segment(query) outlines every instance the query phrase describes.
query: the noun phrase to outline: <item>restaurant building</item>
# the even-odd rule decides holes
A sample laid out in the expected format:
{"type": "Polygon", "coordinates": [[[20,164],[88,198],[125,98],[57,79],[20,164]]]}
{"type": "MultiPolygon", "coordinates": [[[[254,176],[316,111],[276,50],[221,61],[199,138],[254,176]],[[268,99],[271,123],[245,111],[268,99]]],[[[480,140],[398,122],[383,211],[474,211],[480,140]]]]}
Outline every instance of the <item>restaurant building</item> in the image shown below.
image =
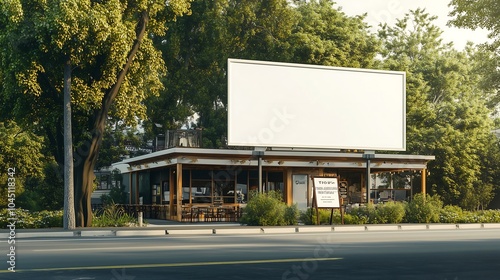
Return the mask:
{"type": "Polygon", "coordinates": [[[123,177],[123,184],[128,197],[129,207],[139,209],[145,213],[146,217],[183,221],[237,221],[242,208],[246,205],[250,191],[266,192],[273,190],[281,191],[284,201],[289,205],[296,203],[300,211],[312,206],[313,180],[314,176],[337,177],[340,183],[347,186],[348,191],[343,203],[347,205],[359,205],[369,201],[375,203],[391,200],[408,200],[416,192],[426,193],[427,162],[434,160],[434,156],[372,153],[368,155],[364,152],[336,150],[265,149],[257,150],[243,148],[209,149],[199,147],[200,140],[192,141],[198,136],[189,131],[171,131],[172,140],[164,142],[152,153],[124,160],[112,166],[120,169],[123,177]],[[392,174],[404,173],[409,180],[403,185],[393,183],[392,174]],[[365,186],[370,186],[368,192],[365,186]]]}

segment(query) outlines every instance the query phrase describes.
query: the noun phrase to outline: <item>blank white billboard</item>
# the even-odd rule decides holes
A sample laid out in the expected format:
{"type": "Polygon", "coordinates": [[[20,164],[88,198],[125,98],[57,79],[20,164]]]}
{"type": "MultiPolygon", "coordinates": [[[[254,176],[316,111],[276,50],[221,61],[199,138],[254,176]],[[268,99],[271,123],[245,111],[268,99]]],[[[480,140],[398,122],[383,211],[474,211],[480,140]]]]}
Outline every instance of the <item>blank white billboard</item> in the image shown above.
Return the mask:
{"type": "Polygon", "coordinates": [[[406,115],[405,72],[319,66],[234,59],[228,59],[228,145],[237,146],[337,149],[388,150],[406,150],[406,115]]]}

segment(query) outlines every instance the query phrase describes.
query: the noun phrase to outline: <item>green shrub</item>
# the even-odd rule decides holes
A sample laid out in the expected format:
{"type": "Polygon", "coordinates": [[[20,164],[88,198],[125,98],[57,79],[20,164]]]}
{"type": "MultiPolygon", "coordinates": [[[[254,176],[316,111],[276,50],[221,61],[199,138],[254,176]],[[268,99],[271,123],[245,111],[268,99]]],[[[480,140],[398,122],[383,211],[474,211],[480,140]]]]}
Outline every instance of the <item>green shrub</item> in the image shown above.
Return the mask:
{"type": "Polygon", "coordinates": [[[127,194],[125,190],[125,185],[121,184],[120,187],[116,186],[111,188],[110,193],[101,195],[101,201],[103,205],[116,203],[117,204],[126,204],[127,202],[127,194]]]}
{"type": "Polygon", "coordinates": [[[52,211],[42,210],[44,211],[37,212],[38,217],[35,218],[40,222],[39,227],[41,228],[46,228],[63,227],[63,214],[64,214],[63,210],[56,211],[52,211]]]}
{"type": "Polygon", "coordinates": [[[445,223],[500,223],[500,210],[493,210],[471,211],[466,211],[457,206],[447,205],[442,209],[440,217],[440,222],[445,223]]]}
{"type": "MultiPolygon", "coordinates": [[[[308,208],[307,210],[303,211],[301,211],[300,217],[300,221],[305,224],[308,225],[317,225],[317,219],[316,210],[313,208],[308,208]]],[[[318,209],[320,219],[319,223],[322,224],[330,224],[331,210],[332,209],[318,209]]],[[[339,210],[335,210],[333,213],[332,224],[341,224],[341,215],[339,210]]]]}
{"type": "Polygon", "coordinates": [[[500,211],[498,210],[482,210],[480,211],[463,211],[462,216],[461,214],[461,219],[458,220],[457,223],[499,223],[500,221],[500,211]]]}
{"type": "Polygon", "coordinates": [[[43,171],[44,175],[39,177],[30,177],[25,180],[24,191],[18,196],[16,193],[16,206],[19,208],[26,209],[33,213],[38,211],[47,210],[63,210],[64,194],[64,181],[62,170],[56,162],[52,162],[44,164],[43,171]]]}
{"type": "Polygon", "coordinates": [[[476,213],[479,215],[478,222],[485,223],[500,223],[500,210],[485,210],[481,211],[477,211],[476,213]]]}
{"type": "Polygon", "coordinates": [[[16,218],[16,229],[27,229],[46,228],[63,227],[63,210],[55,211],[48,211],[46,210],[38,212],[30,212],[25,209],[18,208],[13,211],[14,216],[11,216],[8,209],[3,209],[0,213],[0,226],[5,229],[10,222],[7,218],[16,218]]]}
{"type": "Polygon", "coordinates": [[[440,222],[440,215],[442,210],[443,204],[438,196],[431,196],[427,194],[416,194],[411,201],[407,204],[405,217],[405,221],[411,223],[423,223],[440,222]]]}
{"type": "Polygon", "coordinates": [[[463,210],[459,206],[451,205],[447,205],[441,210],[440,217],[440,222],[443,223],[460,223],[464,221],[465,215],[463,210]]]}
{"type": "Polygon", "coordinates": [[[363,218],[361,218],[356,215],[351,214],[349,213],[345,213],[344,216],[344,224],[351,224],[355,225],[364,224],[366,223],[366,220],[363,218]]]}
{"type": "MultiPolygon", "coordinates": [[[[352,220],[350,220],[356,224],[363,224],[372,223],[377,220],[376,219],[375,207],[372,203],[367,206],[361,206],[352,208],[346,212],[352,216],[352,220]]],[[[345,218],[344,216],[344,220],[345,222],[345,218]]]]}
{"type": "Polygon", "coordinates": [[[401,223],[405,216],[405,204],[401,202],[388,202],[383,204],[378,204],[375,209],[375,220],[369,222],[372,223],[379,223],[383,224],[390,223],[401,223]]]}
{"type": "Polygon", "coordinates": [[[284,215],[285,223],[285,224],[290,225],[296,225],[298,224],[298,220],[300,213],[298,209],[297,204],[292,204],[294,205],[288,206],[286,207],[284,215]]]}
{"type": "Polygon", "coordinates": [[[241,218],[241,223],[253,226],[269,226],[286,225],[293,221],[293,213],[295,210],[291,209],[288,220],[285,217],[287,206],[282,200],[281,193],[276,191],[268,191],[270,192],[263,193],[251,192],[249,196],[250,198],[243,211],[243,214],[241,218]]]}
{"type": "Polygon", "coordinates": [[[122,207],[113,203],[105,205],[102,209],[98,210],[93,213],[93,218],[92,227],[121,227],[135,225],[136,223],[136,219],[125,212],[122,207]]]}

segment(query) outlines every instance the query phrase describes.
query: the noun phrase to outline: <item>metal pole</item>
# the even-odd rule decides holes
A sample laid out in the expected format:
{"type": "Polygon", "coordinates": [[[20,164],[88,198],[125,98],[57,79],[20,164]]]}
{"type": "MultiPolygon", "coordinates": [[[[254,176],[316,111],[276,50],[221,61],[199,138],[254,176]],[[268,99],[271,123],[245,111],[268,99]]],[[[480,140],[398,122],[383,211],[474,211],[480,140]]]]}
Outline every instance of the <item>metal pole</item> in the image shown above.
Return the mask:
{"type": "Polygon", "coordinates": [[[258,184],[259,184],[258,188],[258,192],[261,193],[263,192],[262,179],[262,158],[264,154],[264,150],[259,150],[263,148],[258,147],[260,148],[255,148],[257,149],[252,152],[253,157],[257,157],[258,161],[258,184]]]}
{"type": "Polygon", "coordinates": [[[369,204],[370,202],[370,195],[371,177],[371,171],[370,166],[372,157],[373,158],[375,158],[375,154],[374,151],[366,151],[364,155],[363,153],[363,158],[367,159],[366,160],[366,203],[369,204]]]}
{"type": "Polygon", "coordinates": [[[262,156],[259,155],[258,160],[258,175],[259,189],[259,193],[261,193],[263,192],[262,177],[262,156]]]}
{"type": "Polygon", "coordinates": [[[142,209],[143,201],[143,197],[140,197],[139,199],[139,203],[140,207],[139,205],[138,219],[139,227],[142,227],[143,225],[143,214],[142,209]]]}
{"type": "Polygon", "coordinates": [[[370,201],[370,185],[371,178],[370,161],[370,157],[367,157],[366,177],[366,201],[368,205],[370,201]]]}

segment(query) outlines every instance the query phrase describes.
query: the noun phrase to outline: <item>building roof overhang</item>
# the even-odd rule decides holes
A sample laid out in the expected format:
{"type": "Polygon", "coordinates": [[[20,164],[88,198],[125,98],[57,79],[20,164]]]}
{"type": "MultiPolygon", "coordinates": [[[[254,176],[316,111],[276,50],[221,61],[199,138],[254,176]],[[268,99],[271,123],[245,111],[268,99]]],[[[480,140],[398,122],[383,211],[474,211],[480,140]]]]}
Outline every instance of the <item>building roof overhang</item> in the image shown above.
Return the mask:
{"type": "MultiPolygon", "coordinates": [[[[120,169],[122,173],[166,167],[179,164],[194,166],[218,166],[224,168],[228,168],[228,166],[258,166],[258,154],[262,159],[261,163],[263,167],[286,167],[331,168],[359,169],[366,168],[367,160],[364,153],[350,153],[334,151],[279,151],[271,150],[260,152],[252,150],[224,149],[182,148],[177,147],[148,154],[124,160],[120,162],[113,164],[113,167],[120,169]]],[[[370,166],[373,172],[391,171],[400,170],[418,170],[425,169],[428,162],[435,159],[435,156],[425,155],[389,154],[383,154],[377,153],[370,156],[370,166]]]]}

